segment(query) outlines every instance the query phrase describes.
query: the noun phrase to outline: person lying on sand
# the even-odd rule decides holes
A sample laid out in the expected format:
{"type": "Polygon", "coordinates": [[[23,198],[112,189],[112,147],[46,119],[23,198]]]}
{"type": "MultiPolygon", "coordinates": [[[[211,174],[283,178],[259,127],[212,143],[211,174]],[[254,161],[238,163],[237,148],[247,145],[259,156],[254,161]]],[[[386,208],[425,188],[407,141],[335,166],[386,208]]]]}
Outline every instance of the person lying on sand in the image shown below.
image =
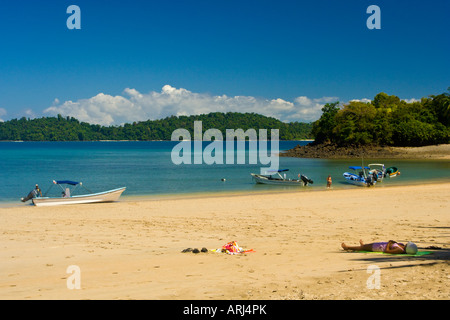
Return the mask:
{"type": "Polygon", "coordinates": [[[402,243],[397,243],[396,241],[390,240],[387,242],[379,242],[364,244],[362,240],[360,240],[360,246],[348,246],[344,243],[340,244],[344,250],[363,251],[381,252],[393,254],[417,254],[417,246],[412,242],[408,242],[406,245],[402,243]]]}

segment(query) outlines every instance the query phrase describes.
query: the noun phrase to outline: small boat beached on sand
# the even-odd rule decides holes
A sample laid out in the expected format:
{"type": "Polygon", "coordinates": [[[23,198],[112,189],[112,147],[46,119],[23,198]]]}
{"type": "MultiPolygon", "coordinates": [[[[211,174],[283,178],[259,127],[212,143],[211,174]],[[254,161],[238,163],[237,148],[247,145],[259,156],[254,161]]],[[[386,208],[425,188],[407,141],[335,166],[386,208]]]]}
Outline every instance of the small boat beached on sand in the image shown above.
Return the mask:
{"type": "Polygon", "coordinates": [[[102,192],[97,193],[93,193],[85,188],[90,193],[88,194],[74,195],[74,192],[77,188],[79,186],[83,187],[81,182],[77,182],[65,180],[61,181],[53,181],[53,185],[57,185],[61,187],[62,193],[61,197],[47,197],[48,190],[44,196],[40,197],[36,193],[32,191],[26,198],[22,198],[22,202],[25,202],[29,200],[31,194],[31,200],[35,206],[53,206],[73,204],[101,203],[106,202],[112,202],[117,201],[123,192],[125,191],[126,187],[119,188],[102,192]],[[75,187],[72,189],[67,186],[75,187]]]}
{"type": "Polygon", "coordinates": [[[267,171],[268,175],[263,175],[251,173],[251,175],[256,183],[263,184],[279,185],[294,186],[305,186],[309,184],[313,184],[313,181],[303,174],[299,175],[299,179],[289,179],[286,177],[286,173],[283,177],[280,173],[289,171],[289,169],[281,169],[283,170],[267,171]]]}

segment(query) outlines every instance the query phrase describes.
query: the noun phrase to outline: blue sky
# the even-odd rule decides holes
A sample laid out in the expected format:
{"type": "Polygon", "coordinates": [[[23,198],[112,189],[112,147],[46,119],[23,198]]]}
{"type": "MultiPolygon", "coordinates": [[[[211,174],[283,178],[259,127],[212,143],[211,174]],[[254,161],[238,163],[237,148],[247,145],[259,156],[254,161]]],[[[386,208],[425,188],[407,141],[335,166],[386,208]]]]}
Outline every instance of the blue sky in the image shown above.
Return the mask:
{"type": "Polygon", "coordinates": [[[260,112],[287,121],[312,121],[320,115],[320,106],[332,100],[370,99],[380,92],[397,95],[403,99],[419,99],[424,96],[442,93],[450,86],[450,23],[448,17],[450,2],[446,0],[410,1],[347,0],[343,1],[288,1],[240,0],[128,1],[39,0],[0,2],[0,119],[4,120],[24,116],[31,117],[50,116],[58,113],[74,116],[88,122],[112,124],[163,117],[172,114],[186,114],[222,111],[260,112]],[[370,30],[366,27],[367,7],[374,4],[381,8],[381,30],[370,30]],[[81,30],[69,30],[66,25],[68,5],[79,5],[81,12],[81,30]]]}

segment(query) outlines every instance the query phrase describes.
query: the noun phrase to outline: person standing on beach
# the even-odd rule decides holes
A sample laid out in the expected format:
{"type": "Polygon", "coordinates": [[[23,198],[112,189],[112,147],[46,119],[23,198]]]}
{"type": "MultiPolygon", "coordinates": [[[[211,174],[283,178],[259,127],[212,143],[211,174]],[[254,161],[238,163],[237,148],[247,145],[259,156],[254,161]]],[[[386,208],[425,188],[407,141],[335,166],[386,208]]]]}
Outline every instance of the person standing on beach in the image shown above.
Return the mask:
{"type": "Polygon", "coordinates": [[[332,180],[331,175],[329,175],[327,179],[327,189],[330,189],[331,188],[332,180]]]}

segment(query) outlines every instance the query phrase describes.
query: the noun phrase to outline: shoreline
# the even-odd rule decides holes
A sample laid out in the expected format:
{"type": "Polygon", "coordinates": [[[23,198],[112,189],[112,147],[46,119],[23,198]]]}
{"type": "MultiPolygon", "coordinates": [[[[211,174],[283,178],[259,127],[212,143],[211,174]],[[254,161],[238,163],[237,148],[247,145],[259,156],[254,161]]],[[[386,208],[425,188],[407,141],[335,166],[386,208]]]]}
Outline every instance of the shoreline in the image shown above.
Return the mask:
{"type": "Polygon", "coordinates": [[[404,299],[411,295],[421,299],[448,299],[450,290],[443,279],[447,279],[450,257],[450,244],[448,240],[450,183],[435,184],[329,190],[322,192],[285,192],[266,194],[229,195],[178,199],[170,198],[151,201],[134,200],[111,203],[57,207],[20,207],[0,209],[1,242],[0,299],[71,299],[227,300],[238,299],[242,300],[385,299],[404,299]],[[394,240],[399,242],[413,240],[422,251],[431,246],[440,246],[442,250],[431,250],[432,254],[419,257],[388,256],[366,253],[344,252],[340,247],[341,243],[356,244],[360,238],[367,242],[394,240]],[[185,247],[216,249],[230,241],[237,241],[238,245],[255,252],[235,256],[213,252],[195,254],[181,252],[185,247]],[[367,267],[374,264],[381,269],[381,289],[372,291],[366,287],[368,276],[367,267]],[[69,290],[66,285],[69,275],[66,271],[71,264],[81,268],[81,290],[69,290]]]}
{"type": "MultiPolygon", "coordinates": [[[[331,190],[326,189],[326,185],[318,187],[313,186],[305,187],[292,187],[288,189],[283,189],[283,187],[277,187],[265,190],[250,190],[246,189],[240,190],[212,191],[208,192],[204,191],[181,193],[153,194],[129,195],[122,195],[119,200],[112,203],[133,202],[145,202],[171,200],[180,200],[197,199],[197,200],[213,198],[259,196],[273,196],[277,195],[303,193],[316,192],[347,191],[351,192],[355,190],[363,189],[367,189],[367,187],[362,187],[349,184],[344,181],[338,181],[342,183],[340,186],[336,181],[331,190]]],[[[448,183],[447,179],[442,180],[414,181],[410,181],[406,184],[400,185],[389,185],[389,182],[371,187],[369,189],[380,188],[404,188],[409,186],[428,185],[444,185],[448,183]]],[[[0,209],[13,208],[19,208],[34,207],[31,202],[23,203],[19,201],[0,201],[0,209]]]]}

